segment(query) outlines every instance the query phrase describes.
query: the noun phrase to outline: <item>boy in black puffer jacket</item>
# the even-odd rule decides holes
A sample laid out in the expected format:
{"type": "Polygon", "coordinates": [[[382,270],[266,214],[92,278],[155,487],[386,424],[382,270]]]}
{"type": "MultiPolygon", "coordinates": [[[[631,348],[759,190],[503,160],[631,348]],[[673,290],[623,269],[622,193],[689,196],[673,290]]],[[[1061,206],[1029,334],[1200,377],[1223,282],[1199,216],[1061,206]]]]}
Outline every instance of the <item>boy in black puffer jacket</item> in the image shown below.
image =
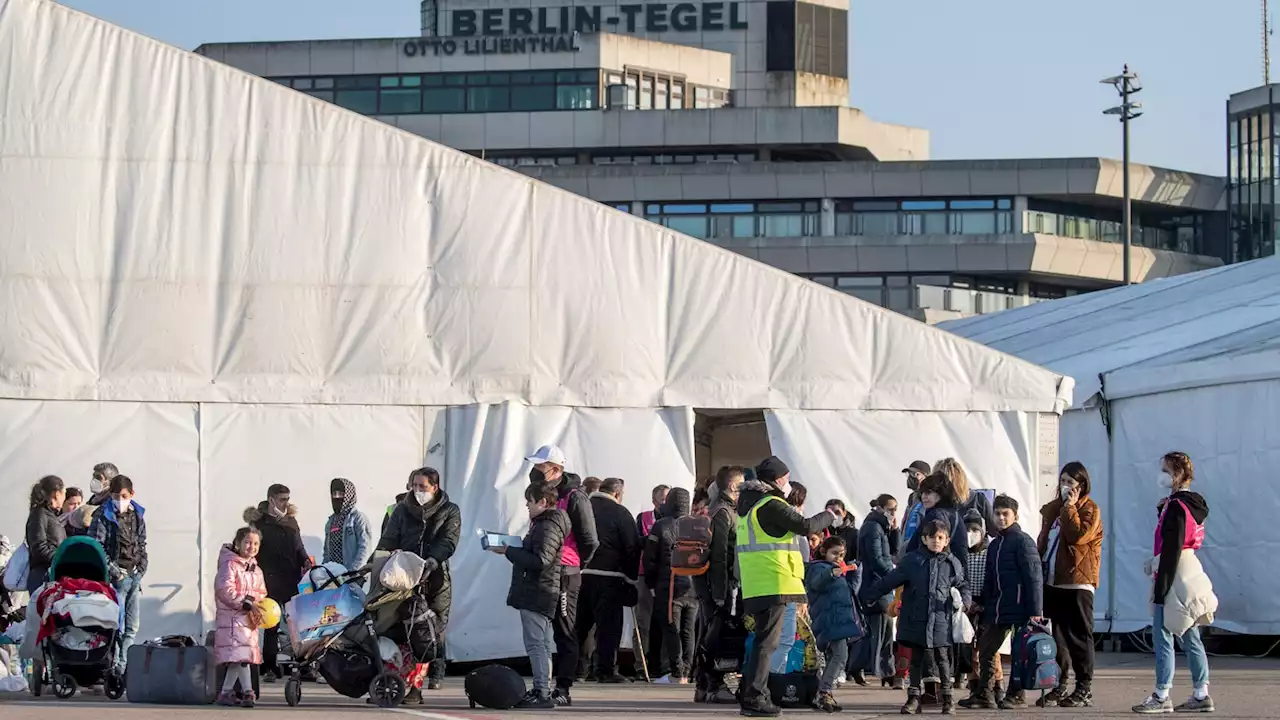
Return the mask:
{"type": "Polygon", "coordinates": [[[555,649],[553,623],[564,597],[561,592],[561,574],[563,570],[560,559],[565,539],[571,532],[571,522],[568,513],[556,508],[558,494],[556,488],[545,485],[530,485],[524,494],[531,521],[529,533],[523,538],[520,547],[494,548],[495,552],[503,553],[513,565],[511,585],[507,600],[508,605],[520,611],[524,646],[533,670],[533,688],[518,706],[525,709],[553,709],[557,706],[551,695],[552,657],[555,649]]]}
{"type": "Polygon", "coordinates": [[[899,587],[904,587],[898,623],[898,641],[912,650],[908,701],[902,708],[902,714],[914,714],[920,711],[920,697],[927,667],[935,667],[940,680],[943,714],[954,714],[951,678],[952,616],[956,609],[951,589],[958,589],[962,607],[971,603],[963,565],[947,550],[951,540],[951,527],[945,519],[931,519],[924,522],[920,528],[921,547],[905,556],[899,566],[874,584],[866,594],[870,597],[879,597],[899,587]]]}
{"type": "MultiPolygon", "coordinates": [[[[1019,503],[1005,494],[995,499],[994,510],[999,533],[988,547],[983,597],[983,625],[978,634],[978,648],[980,667],[979,685],[971,697],[961,702],[963,708],[990,709],[996,706],[993,684],[1001,645],[1011,632],[1033,620],[1043,621],[1043,572],[1035,540],[1021,529],[1017,522],[1019,503]]],[[[1007,696],[997,703],[1000,709],[1015,709],[1025,705],[1024,691],[1015,685],[1016,678],[1011,678],[1007,696]]]]}

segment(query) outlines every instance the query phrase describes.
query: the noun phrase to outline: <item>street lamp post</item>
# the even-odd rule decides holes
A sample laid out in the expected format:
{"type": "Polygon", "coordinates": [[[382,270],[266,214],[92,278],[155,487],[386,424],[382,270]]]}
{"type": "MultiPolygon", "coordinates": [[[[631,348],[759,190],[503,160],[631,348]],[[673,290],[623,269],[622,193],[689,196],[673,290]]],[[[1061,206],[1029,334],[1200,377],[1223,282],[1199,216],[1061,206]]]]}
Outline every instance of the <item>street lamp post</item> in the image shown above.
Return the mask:
{"type": "Polygon", "coordinates": [[[1123,279],[1125,286],[1132,283],[1131,267],[1132,227],[1131,197],[1130,190],[1130,121],[1141,116],[1142,102],[1130,102],[1130,96],[1140,91],[1141,87],[1137,73],[1131,71],[1126,63],[1121,75],[1105,78],[1100,83],[1113,85],[1121,97],[1122,105],[1104,110],[1106,115],[1118,115],[1123,128],[1123,154],[1122,158],[1123,178],[1123,279]]]}

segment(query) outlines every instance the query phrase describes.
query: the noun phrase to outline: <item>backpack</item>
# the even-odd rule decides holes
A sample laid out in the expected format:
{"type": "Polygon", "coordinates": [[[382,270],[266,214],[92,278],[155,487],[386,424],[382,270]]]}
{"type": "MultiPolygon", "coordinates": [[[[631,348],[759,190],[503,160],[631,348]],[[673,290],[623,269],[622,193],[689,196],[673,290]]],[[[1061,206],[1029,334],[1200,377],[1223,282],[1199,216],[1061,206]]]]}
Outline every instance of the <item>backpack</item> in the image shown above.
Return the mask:
{"type": "Polygon", "coordinates": [[[674,590],[675,586],[674,577],[679,576],[693,577],[705,574],[709,568],[709,554],[712,537],[712,521],[710,516],[694,516],[690,515],[675,520],[676,543],[672,549],[670,562],[672,581],[669,585],[668,612],[668,620],[673,619],[674,590]]]}
{"type": "Polygon", "coordinates": [[[471,708],[478,706],[498,710],[508,710],[518,705],[527,691],[523,678],[514,670],[503,665],[491,664],[475,670],[468,674],[464,681],[464,689],[471,708]]]}
{"type": "Polygon", "coordinates": [[[1052,690],[1060,685],[1060,669],[1056,661],[1057,650],[1056,643],[1047,627],[1037,624],[1029,623],[1017,630],[1012,646],[1012,681],[1019,683],[1022,690],[1052,690]]]}

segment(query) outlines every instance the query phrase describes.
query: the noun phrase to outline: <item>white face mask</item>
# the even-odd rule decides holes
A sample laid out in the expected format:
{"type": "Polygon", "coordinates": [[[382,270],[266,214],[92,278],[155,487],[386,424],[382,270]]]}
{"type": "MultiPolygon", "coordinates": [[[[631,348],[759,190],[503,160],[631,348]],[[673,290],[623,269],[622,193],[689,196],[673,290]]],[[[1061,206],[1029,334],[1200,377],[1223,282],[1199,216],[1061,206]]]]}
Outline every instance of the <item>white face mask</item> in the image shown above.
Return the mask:
{"type": "Polygon", "coordinates": [[[116,508],[118,512],[126,512],[131,506],[131,500],[120,499],[116,499],[112,501],[116,504],[116,508]]]}
{"type": "Polygon", "coordinates": [[[979,545],[983,536],[982,532],[975,530],[969,530],[967,534],[969,547],[975,547],[979,545]]]}
{"type": "Polygon", "coordinates": [[[426,506],[432,498],[432,493],[425,491],[415,491],[414,494],[415,499],[420,506],[426,506]]]}
{"type": "Polygon", "coordinates": [[[783,493],[784,496],[790,496],[792,488],[789,480],[783,484],[779,484],[778,487],[779,491],[783,493]]]}
{"type": "Polygon", "coordinates": [[[106,487],[106,482],[96,478],[91,481],[89,488],[92,494],[97,494],[102,492],[106,487]]]}
{"type": "Polygon", "coordinates": [[[1160,488],[1166,490],[1171,490],[1173,487],[1173,478],[1167,473],[1162,472],[1159,477],[1158,483],[1160,488]]]}

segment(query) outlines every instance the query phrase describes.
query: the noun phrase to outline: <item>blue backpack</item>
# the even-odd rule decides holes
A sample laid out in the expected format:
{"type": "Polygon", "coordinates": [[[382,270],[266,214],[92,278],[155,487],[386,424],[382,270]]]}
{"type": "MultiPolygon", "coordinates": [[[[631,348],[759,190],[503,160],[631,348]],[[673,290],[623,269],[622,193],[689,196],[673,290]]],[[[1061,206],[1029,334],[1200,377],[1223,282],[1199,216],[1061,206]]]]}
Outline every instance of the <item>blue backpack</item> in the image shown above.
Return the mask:
{"type": "Polygon", "coordinates": [[[1017,631],[1012,646],[1012,679],[1018,683],[1022,689],[1028,691],[1053,689],[1059,687],[1061,671],[1056,661],[1057,648],[1055,640],[1047,628],[1038,624],[1028,623],[1017,631]]]}

